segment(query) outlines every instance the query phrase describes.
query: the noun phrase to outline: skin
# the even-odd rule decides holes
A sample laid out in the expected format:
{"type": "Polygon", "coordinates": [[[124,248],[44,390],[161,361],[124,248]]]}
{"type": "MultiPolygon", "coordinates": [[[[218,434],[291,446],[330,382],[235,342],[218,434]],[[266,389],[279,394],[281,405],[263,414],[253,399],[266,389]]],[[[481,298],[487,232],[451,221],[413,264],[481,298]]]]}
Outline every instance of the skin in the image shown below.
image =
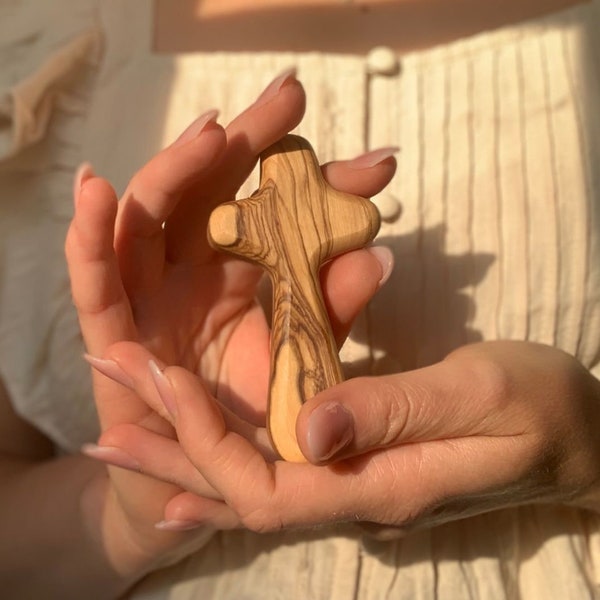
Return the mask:
{"type": "MultiPolygon", "coordinates": [[[[232,198],[263,150],[295,126],[303,116],[305,93],[291,72],[276,79],[250,108],[223,129],[209,114],[200,133],[198,123],[136,173],[119,203],[110,184],[85,167],[75,181],[75,213],[65,245],[73,283],[73,292],[88,350],[101,356],[114,341],[139,340],[155,351],[158,361],[179,364],[197,373],[221,399],[220,407],[230,415],[229,424],[242,435],[252,434],[263,413],[268,360],[268,327],[255,295],[260,273],[249,265],[227,261],[210,250],[198,232],[204,230],[211,207],[217,202],[232,198]],[[241,359],[250,350],[258,372],[252,373],[241,359]],[[249,390],[242,398],[239,389],[249,390]]],[[[170,500],[184,492],[175,481],[166,482],[120,468],[109,468],[84,456],[54,457],[51,443],[12,412],[6,393],[0,395],[0,528],[9,544],[0,545],[2,589],[12,597],[116,598],[149,572],[199,548],[206,537],[207,529],[185,532],[158,529],[170,500]]],[[[377,254],[366,250],[345,257],[323,274],[323,283],[337,336],[342,340],[353,318],[377,288],[383,273],[377,254]],[[350,298],[344,273],[349,268],[357,277],[349,283],[361,292],[350,298]]],[[[161,441],[163,450],[173,444],[175,433],[161,404],[158,413],[126,387],[98,374],[94,378],[94,394],[103,431],[137,428],[161,441]]],[[[396,166],[393,157],[367,167],[359,168],[350,161],[323,166],[328,181],[355,193],[374,194],[390,180],[396,166]]],[[[207,482],[203,501],[207,512],[219,516],[225,506],[218,492],[207,482]]]]}
{"type": "Polygon", "coordinates": [[[152,448],[152,439],[143,431],[108,430],[101,442],[119,446],[138,459],[141,470],[160,478],[168,471],[180,473],[179,486],[188,491],[172,499],[166,510],[167,518],[177,519],[188,526],[212,523],[222,527],[245,527],[258,532],[355,520],[395,528],[401,533],[520,504],[555,503],[598,511],[600,482],[600,443],[596,432],[600,421],[600,384],[572,357],[556,349],[534,343],[498,341],[467,346],[454,351],[444,361],[416,371],[390,376],[349,380],[306,402],[296,425],[302,452],[315,464],[297,464],[268,460],[246,439],[230,429],[215,398],[200,379],[181,367],[169,367],[153,376],[147,367],[152,355],[139,344],[116,343],[106,353],[129,374],[131,387],[151,405],[163,402],[180,440],[165,462],[152,448]],[[332,440],[331,432],[340,431],[340,409],[350,417],[341,419],[350,430],[343,446],[325,460],[314,455],[315,438],[321,438],[316,446],[325,449],[332,440]],[[228,509],[216,518],[205,511],[193,494],[203,494],[207,482],[221,495],[228,509]]]}

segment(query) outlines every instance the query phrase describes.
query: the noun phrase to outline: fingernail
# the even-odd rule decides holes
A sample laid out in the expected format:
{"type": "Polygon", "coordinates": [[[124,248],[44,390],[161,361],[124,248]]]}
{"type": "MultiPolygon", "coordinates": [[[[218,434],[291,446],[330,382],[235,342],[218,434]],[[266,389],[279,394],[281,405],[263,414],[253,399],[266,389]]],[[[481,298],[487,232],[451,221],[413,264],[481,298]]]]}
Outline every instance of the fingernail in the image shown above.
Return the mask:
{"type": "Polygon", "coordinates": [[[119,448],[111,446],[99,446],[95,444],[84,444],[81,449],[82,453],[89,457],[111,465],[138,472],[141,472],[141,466],[137,460],[130,455],[119,448]]]}
{"type": "Polygon", "coordinates": [[[150,360],[148,364],[155,385],[161,399],[168,413],[175,419],[177,415],[177,405],[173,388],[169,380],[159,366],[154,360],[150,360]]]}
{"type": "Polygon", "coordinates": [[[73,195],[74,203],[77,204],[82,186],[88,179],[93,178],[95,174],[91,165],[89,162],[83,162],[76,171],[73,181],[73,195]]]}
{"type": "Polygon", "coordinates": [[[119,366],[117,362],[111,359],[104,359],[96,357],[86,353],[83,358],[95,369],[110,379],[125,386],[126,387],[132,389],[134,388],[134,383],[131,377],[119,366]]]}
{"type": "Polygon", "coordinates": [[[79,190],[85,181],[90,178],[94,176],[94,172],[92,167],[89,162],[83,162],[78,168],[75,175],[75,189],[79,190]]]}
{"type": "Polygon", "coordinates": [[[264,90],[257,99],[255,103],[257,105],[261,105],[276,97],[280,90],[291,82],[296,81],[297,70],[295,66],[287,69],[277,76],[271,82],[264,90]]]}
{"type": "Polygon", "coordinates": [[[307,441],[308,449],[314,463],[322,462],[331,458],[350,443],[354,435],[353,420],[351,413],[338,403],[334,402],[317,407],[308,418],[307,441]]]}
{"type": "Polygon", "coordinates": [[[385,147],[368,152],[361,155],[348,162],[348,166],[355,169],[364,169],[371,168],[379,164],[385,160],[395,155],[400,149],[394,145],[389,147],[385,147]]]}
{"type": "Polygon", "coordinates": [[[172,146],[180,146],[198,137],[210,123],[214,123],[219,115],[219,110],[213,109],[202,114],[187,127],[173,143],[172,146]]]}
{"type": "Polygon", "coordinates": [[[167,531],[186,531],[193,530],[199,528],[202,524],[201,522],[190,520],[166,520],[156,523],[154,527],[157,529],[167,531]]]}
{"type": "Polygon", "coordinates": [[[382,275],[378,283],[378,287],[382,287],[389,279],[393,270],[394,264],[394,256],[392,252],[388,247],[382,246],[372,246],[367,248],[367,249],[381,265],[382,275]]]}

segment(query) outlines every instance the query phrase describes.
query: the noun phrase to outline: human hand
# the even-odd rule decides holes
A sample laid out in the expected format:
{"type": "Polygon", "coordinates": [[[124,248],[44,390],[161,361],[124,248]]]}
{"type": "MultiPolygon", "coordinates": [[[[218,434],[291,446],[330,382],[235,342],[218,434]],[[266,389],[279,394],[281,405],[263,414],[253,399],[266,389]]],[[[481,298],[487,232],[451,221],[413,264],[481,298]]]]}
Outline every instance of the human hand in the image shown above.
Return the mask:
{"type": "MultiPolygon", "coordinates": [[[[206,222],[211,211],[219,202],[231,200],[257,160],[258,154],[293,128],[303,116],[304,98],[302,87],[290,73],[274,81],[254,104],[224,130],[214,120],[214,112],[194,124],[173,144],[154,158],[134,176],[119,204],[109,183],[85,171],[76,186],[76,212],[65,243],[74,297],[91,363],[96,367],[94,390],[102,430],[139,427],[155,441],[166,457],[173,448],[175,434],[162,403],[148,405],[130,391],[128,375],[114,362],[97,359],[111,343],[120,340],[137,340],[153,350],[160,364],[179,364],[199,374],[217,398],[231,428],[241,434],[252,438],[266,456],[271,452],[263,425],[268,377],[268,326],[255,294],[262,272],[254,266],[215,253],[206,243],[206,222]],[[117,380],[116,384],[101,374],[107,374],[117,380]]],[[[91,487],[87,504],[95,510],[102,497],[102,537],[111,561],[129,570],[160,559],[169,560],[173,548],[180,548],[181,538],[155,529],[170,499],[181,493],[176,473],[169,474],[162,483],[121,469],[110,469],[109,478],[91,487]]],[[[355,315],[376,290],[392,258],[383,250],[364,250],[341,257],[323,270],[324,294],[338,341],[342,341],[355,315]]],[[[390,179],[396,164],[391,156],[377,153],[357,160],[324,165],[323,172],[333,186],[362,195],[376,194],[390,179]]],[[[141,470],[135,459],[121,448],[87,448],[87,454],[133,470],[141,470]]],[[[220,511],[221,495],[204,481],[196,499],[210,510],[220,511]]],[[[98,511],[90,518],[100,519],[98,511]]]]}
{"type": "MultiPolygon", "coordinates": [[[[245,439],[229,429],[218,405],[202,382],[188,371],[174,366],[152,375],[147,366],[151,355],[135,344],[118,344],[108,349],[107,356],[115,357],[131,377],[132,387],[147,399],[160,395],[170,411],[181,449],[170,457],[173,466],[187,464],[178,470],[180,487],[189,491],[173,498],[166,506],[166,517],[188,524],[209,522],[214,516],[192,496],[204,479],[226,500],[218,518],[221,526],[243,526],[259,531],[343,521],[369,522],[412,530],[524,503],[562,503],[599,510],[600,443],[597,432],[600,421],[600,384],[575,359],[556,349],[528,342],[487,342],[458,349],[438,364],[403,374],[350,380],[323,392],[304,405],[297,423],[298,440],[306,457],[316,464],[270,463],[245,439]]],[[[152,445],[130,440],[118,428],[105,434],[111,442],[136,456],[147,473],[163,478],[166,463],[155,469],[152,445]]]]}

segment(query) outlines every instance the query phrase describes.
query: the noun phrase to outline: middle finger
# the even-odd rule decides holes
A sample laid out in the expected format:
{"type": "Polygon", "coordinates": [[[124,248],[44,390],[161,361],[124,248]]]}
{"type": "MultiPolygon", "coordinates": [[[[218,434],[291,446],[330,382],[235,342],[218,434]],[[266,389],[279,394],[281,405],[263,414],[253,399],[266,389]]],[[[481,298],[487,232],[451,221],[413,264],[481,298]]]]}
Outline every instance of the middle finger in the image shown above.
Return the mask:
{"type": "Polygon", "coordinates": [[[261,152],[283,137],[299,123],[304,113],[305,103],[305,94],[302,86],[295,76],[295,70],[291,69],[278,76],[268,85],[255,102],[232,121],[226,128],[227,147],[216,169],[189,188],[166,225],[168,259],[174,262],[195,263],[204,261],[215,252],[208,246],[206,235],[197,233],[205,230],[206,221],[212,209],[221,202],[232,200],[240,187],[251,173],[261,152]]]}

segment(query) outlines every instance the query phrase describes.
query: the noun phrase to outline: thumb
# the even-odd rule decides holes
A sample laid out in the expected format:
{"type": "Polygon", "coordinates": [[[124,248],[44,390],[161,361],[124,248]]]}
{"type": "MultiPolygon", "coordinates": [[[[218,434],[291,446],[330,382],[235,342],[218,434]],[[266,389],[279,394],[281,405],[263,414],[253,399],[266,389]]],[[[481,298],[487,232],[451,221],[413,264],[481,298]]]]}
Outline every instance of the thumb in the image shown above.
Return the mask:
{"type": "Polygon", "coordinates": [[[504,398],[497,371],[484,361],[465,361],[456,355],[432,366],[409,372],[387,376],[358,378],[344,382],[319,394],[304,404],[297,420],[296,431],[301,450],[309,461],[315,464],[321,464],[396,445],[469,436],[493,432],[499,405],[504,398]]]}

